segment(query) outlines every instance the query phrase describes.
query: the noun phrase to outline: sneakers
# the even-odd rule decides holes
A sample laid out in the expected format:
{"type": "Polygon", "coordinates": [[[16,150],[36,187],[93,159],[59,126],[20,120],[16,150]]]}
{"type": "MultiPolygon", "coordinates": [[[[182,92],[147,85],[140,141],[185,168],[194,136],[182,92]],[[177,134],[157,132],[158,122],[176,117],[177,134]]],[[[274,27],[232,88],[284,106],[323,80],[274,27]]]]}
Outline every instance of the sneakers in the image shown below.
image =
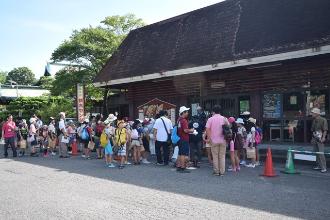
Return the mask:
{"type": "Polygon", "coordinates": [[[131,163],[127,161],[126,163],[125,161],[125,165],[131,165],[133,163],[131,163]]]}
{"type": "Polygon", "coordinates": [[[213,172],[213,176],[220,176],[220,173],[213,172]]]}
{"type": "Polygon", "coordinates": [[[319,172],[324,173],[328,172],[327,171],[326,169],[323,169],[319,172]]]}
{"type": "Polygon", "coordinates": [[[188,167],[185,169],[190,170],[194,170],[198,168],[194,167],[188,167]]]}
{"type": "Polygon", "coordinates": [[[117,168],[122,169],[125,167],[123,165],[118,165],[120,166],[117,168]]]}
{"type": "Polygon", "coordinates": [[[244,160],[243,159],[240,163],[240,165],[246,165],[246,161],[244,160]]]}
{"type": "Polygon", "coordinates": [[[182,173],[190,173],[190,171],[184,168],[177,168],[177,172],[182,173]]]}
{"type": "Polygon", "coordinates": [[[256,166],[260,166],[261,164],[258,160],[255,165],[256,166]]]}
{"type": "Polygon", "coordinates": [[[86,156],[85,155],[81,155],[82,158],[86,158],[86,156]]]}
{"type": "Polygon", "coordinates": [[[115,168],[115,166],[111,163],[106,166],[109,168],[115,168]]]}
{"type": "Polygon", "coordinates": [[[256,165],[254,164],[249,164],[247,165],[246,166],[246,167],[253,168],[255,168],[256,165]]]}
{"type": "Polygon", "coordinates": [[[314,169],[312,170],[322,170],[321,167],[317,166],[312,168],[314,169]]]}
{"type": "Polygon", "coordinates": [[[51,152],[52,157],[53,156],[56,156],[56,153],[55,152],[51,152]]]}
{"type": "Polygon", "coordinates": [[[146,159],[142,159],[141,163],[142,162],[144,164],[150,164],[152,162],[150,162],[146,159]]]}
{"type": "Polygon", "coordinates": [[[229,170],[227,171],[232,172],[236,172],[236,169],[235,169],[231,167],[227,169],[229,170]]]}
{"type": "Polygon", "coordinates": [[[164,163],[158,163],[157,161],[156,165],[159,166],[164,166],[164,163]]]}

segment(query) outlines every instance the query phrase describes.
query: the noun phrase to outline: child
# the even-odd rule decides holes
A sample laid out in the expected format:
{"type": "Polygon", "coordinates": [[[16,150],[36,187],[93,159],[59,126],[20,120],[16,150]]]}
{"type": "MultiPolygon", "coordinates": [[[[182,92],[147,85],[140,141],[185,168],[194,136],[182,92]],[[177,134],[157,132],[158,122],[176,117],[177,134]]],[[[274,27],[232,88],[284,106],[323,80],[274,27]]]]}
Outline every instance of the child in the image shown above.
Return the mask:
{"type": "Polygon", "coordinates": [[[43,157],[48,157],[48,127],[47,125],[43,125],[43,126],[40,130],[40,149],[41,149],[43,153],[43,157]]]}
{"type": "Polygon", "coordinates": [[[118,149],[118,155],[120,158],[120,162],[119,169],[123,169],[124,168],[124,164],[126,157],[126,147],[128,138],[128,134],[126,129],[125,127],[125,123],[123,120],[119,120],[117,123],[117,129],[115,130],[114,143],[115,145],[118,149]]]}
{"type": "Polygon", "coordinates": [[[141,133],[138,131],[141,125],[141,123],[139,120],[135,120],[132,126],[131,137],[131,141],[132,139],[131,145],[133,149],[133,155],[134,165],[140,165],[141,149],[141,145],[142,140],[141,137],[141,133]]]}
{"type": "MultiPolygon", "coordinates": [[[[237,129],[235,136],[234,147],[235,158],[236,166],[237,171],[240,171],[240,159],[239,161],[240,156],[240,152],[242,152],[245,141],[246,134],[246,130],[244,126],[244,121],[242,118],[238,118],[236,121],[237,129]]],[[[245,151],[244,154],[245,156],[245,151]]]]}
{"type": "Polygon", "coordinates": [[[111,139],[113,135],[111,127],[109,123],[104,125],[106,126],[105,127],[103,132],[106,134],[107,140],[107,144],[105,146],[101,146],[104,147],[105,158],[106,162],[106,166],[110,168],[114,168],[115,167],[112,162],[113,148],[112,149],[111,139]]]}
{"type": "Polygon", "coordinates": [[[235,172],[239,170],[239,162],[236,162],[235,154],[234,143],[236,139],[237,131],[237,124],[235,122],[235,118],[233,117],[228,118],[228,120],[230,124],[232,131],[233,134],[231,139],[229,141],[229,148],[230,152],[231,166],[228,170],[228,171],[233,172],[235,172]]]}
{"type": "Polygon", "coordinates": [[[256,164],[256,126],[256,119],[252,118],[250,118],[248,119],[247,128],[248,134],[247,136],[246,145],[245,147],[247,151],[247,155],[251,158],[251,163],[247,165],[246,166],[246,167],[255,168],[256,164]],[[248,155],[248,151],[254,152],[254,154],[248,155]]]}
{"type": "Polygon", "coordinates": [[[213,160],[211,150],[211,145],[206,141],[207,139],[206,130],[203,134],[203,142],[206,144],[204,145],[205,147],[208,159],[210,166],[213,166],[213,160]]]}

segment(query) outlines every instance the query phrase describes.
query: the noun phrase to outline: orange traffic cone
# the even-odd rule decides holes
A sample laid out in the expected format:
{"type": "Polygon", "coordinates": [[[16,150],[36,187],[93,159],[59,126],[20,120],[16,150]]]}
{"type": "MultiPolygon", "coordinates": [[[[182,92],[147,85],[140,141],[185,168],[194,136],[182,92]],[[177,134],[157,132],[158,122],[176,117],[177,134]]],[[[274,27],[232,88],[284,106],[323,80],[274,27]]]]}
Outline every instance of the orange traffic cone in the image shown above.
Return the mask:
{"type": "Polygon", "coordinates": [[[268,148],[266,160],[264,170],[264,174],[263,172],[262,176],[269,177],[273,177],[277,176],[275,172],[273,167],[272,156],[271,150],[272,149],[268,148]]]}
{"type": "Polygon", "coordinates": [[[72,146],[72,155],[74,156],[78,155],[77,144],[77,142],[75,141],[73,141],[72,146]]]}

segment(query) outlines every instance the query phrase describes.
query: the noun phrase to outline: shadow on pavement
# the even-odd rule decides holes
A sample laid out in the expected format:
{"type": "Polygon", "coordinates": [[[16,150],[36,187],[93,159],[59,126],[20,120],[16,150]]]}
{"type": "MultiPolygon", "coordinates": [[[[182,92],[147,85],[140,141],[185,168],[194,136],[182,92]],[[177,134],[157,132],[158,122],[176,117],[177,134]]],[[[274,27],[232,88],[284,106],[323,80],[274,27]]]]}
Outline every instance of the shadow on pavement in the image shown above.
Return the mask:
{"type": "MultiPolygon", "coordinates": [[[[47,167],[58,170],[60,172],[66,172],[89,176],[152,189],[206,199],[262,211],[306,219],[324,219],[324,216],[330,216],[330,213],[325,205],[330,203],[329,185],[330,179],[329,175],[303,175],[285,175],[281,173],[279,177],[271,178],[267,178],[259,176],[263,171],[263,167],[259,167],[254,169],[248,168],[242,168],[241,173],[228,173],[223,177],[211,176],[212,169],[206,162],[202,163],[201,169],[194,170],[189,174],[184,174],[178,173],[171,167],[159,167],[153,164],[136,166],[130,165],[125,167],[123,170],[106,168],[104,161],[95,159],[91,160],[86,160],[78,156],[66,159],[59,159],[58,157],[42,158],[33,158],[26,156],[26,157],[14,159],[21,162],[47,167]]],[[[280,174],[278,168],[276,173],[280,174]]],[[[4,156],[1,151],[1,158],[4,156]]]]}

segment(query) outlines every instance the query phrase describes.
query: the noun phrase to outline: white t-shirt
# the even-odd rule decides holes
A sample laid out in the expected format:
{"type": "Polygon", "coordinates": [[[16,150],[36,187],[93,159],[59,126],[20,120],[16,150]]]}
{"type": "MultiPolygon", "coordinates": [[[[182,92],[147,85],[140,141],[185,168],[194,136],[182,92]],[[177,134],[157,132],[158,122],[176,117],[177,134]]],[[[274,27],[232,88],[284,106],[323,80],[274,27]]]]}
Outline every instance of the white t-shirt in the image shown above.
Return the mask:
{"type": "Polygon", "coordinates": [[[157,141],[166,142],[168,137],[168,133],[171,133],[171,130],[173,130],[173,126],[171,120],[163,116],[160,118],[159,118],[156,120],[153,128],[157,130],[157,135],[156,139],[157,141]],[[167,129],[167,133],[164,126],[164,123],[167,129]],[[161,120],[162,118],[164,122],[163,124],[162,120],[161,120]]]}
{"type": "Polygon", "coordinates": [[[65,131],[66,133],[66,130],[65,123],[63,119],[62,118],[59,122],[59,130],[61,130],[62,132],[62,128],[64,133],[65,131]]]}
{"type": "Polygon", "coordinates": [[[48,131],[50,131],[52,133],[56,133],[56,131],[55,126],[51,123],[48,127],[48,131]]]}

